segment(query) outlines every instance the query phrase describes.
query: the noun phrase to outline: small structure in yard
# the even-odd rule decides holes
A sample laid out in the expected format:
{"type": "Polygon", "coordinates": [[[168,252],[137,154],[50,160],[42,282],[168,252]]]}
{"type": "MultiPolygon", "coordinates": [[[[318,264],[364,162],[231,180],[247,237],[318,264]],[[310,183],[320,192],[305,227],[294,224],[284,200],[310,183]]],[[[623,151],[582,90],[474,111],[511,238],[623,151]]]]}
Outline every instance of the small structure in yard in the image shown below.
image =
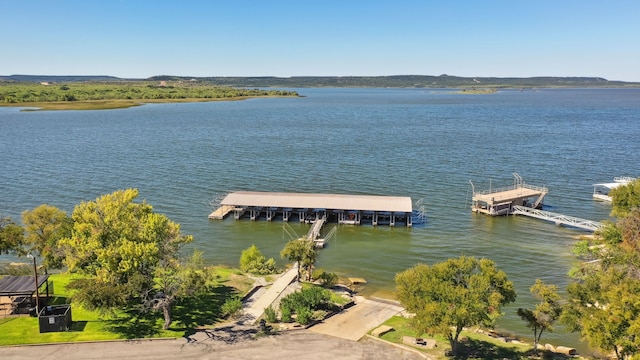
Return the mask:
{"type": "MultiPolygon", "coordinates": [[[[50,283],[48,280],[49,275],[44,274],[37,277],[37,285],[35,276],[5,276],[0,279],[0,316],[7,316],[19,314],[28,314],[31,310],[35,308],[39,300],[41,305],[47,302],[50,295],[50,283]],[[43,287],[44,284],[46,296],[44,299],[37,299],[43,294],[35,290],[43,287]]],[[[35,310],[33,314],[35,317],[35,310]]]]}
{"type": "Polygon", "coordinates": [[[72,321],[71,305],[66,305],[46,306],[42,308],[39,314],[39,333],[68,331],[71,327],[72,321]]]}
{"type": "Polygon", "coordinates": [[[403,344],[407,345],[423,347],[428,349],[432,349],[437,347],[436,341],[433,339],[418,338],[407,336],[403,336],[402,340],[403,344]]]}

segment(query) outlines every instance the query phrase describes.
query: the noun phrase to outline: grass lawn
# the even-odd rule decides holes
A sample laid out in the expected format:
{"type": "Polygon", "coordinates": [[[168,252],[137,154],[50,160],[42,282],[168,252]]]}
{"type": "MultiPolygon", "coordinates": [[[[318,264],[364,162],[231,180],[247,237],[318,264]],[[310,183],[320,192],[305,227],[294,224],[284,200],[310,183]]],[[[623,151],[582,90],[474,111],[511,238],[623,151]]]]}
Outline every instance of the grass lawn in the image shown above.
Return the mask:
{"type": "MultiPolygon", "coordinates": [[[[26,316],[0,319],[0,345],[33,344],[39,343],[68,342],[145,338],[181,337],[193,332],[196,328],[214,324],[220,320],[220,307],[228,297],[245,293],[251,288],[252,280],[231,269],[217,267],[212,269],[215,279],[205,295],[188,298],[176,303],[173,309],[173,323],[169,330],[162,330],[163,318],[161,313],[153,313],[141,314],[137,312],[123,312],[108,315],[88,310],[77,304],[71,302],[71,307],[73,323],[70,331],[62,332],[39,333],[38,318],[26,316]]],[[[49,303],[53,305],[68,304],[70,294],[66,288],[75,275],[63,274],[52,274],[49,279],[54,282],[55,294],[49,303]]]]}
{"type": "MultiPolygon", "coordinates": [[[[508,343],[502,342],[487,335],[477,333],[469,331],[463,331],[460,336],[460,340],[458,346],[458,354],[454,359],[487,359],[491,360],[512,359],[535,359],[530,356],[531,345],[527,345],[508,343]]],[[[414,331],[409,328],[407,319],[399,316],[394,316],[383,324],[393,327],[395,329],[383,335],[380,338],[394,343],[403,344],[402,340],[403,336],[415,337],[416,335],[414,331]]],[[[437,347],[434,349],[426,349],[416,346],[415,348],[428,354],[437,359],[453,359],[445,354],[450,348],[448,340],[441,336],[429,336],[423,333],[422,338],[436,339],[437,347]]],[[[556,354],[544,351],[540,351],[539,355],[536,359],[569,359],[570,357],[560,354],[556,354]]]]}

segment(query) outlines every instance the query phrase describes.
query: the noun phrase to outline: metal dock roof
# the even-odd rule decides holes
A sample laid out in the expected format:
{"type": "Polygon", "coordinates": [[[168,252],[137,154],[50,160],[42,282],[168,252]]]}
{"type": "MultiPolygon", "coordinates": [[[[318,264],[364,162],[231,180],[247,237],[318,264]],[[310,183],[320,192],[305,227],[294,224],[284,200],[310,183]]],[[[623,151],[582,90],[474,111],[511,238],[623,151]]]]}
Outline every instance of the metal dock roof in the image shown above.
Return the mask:
{"type": "Polygon", "coordinates": [[[300,209],[306,208],[311,209],[350,210],[392,212],[401,212],[408,213],[412,212],[412,202],[410,197],[381,196],[365,195],[322,194],[312,193],[259,192],[242,191],[229,193],[220,203],[220,205],[239,206],[270,207],[300,209]]]}

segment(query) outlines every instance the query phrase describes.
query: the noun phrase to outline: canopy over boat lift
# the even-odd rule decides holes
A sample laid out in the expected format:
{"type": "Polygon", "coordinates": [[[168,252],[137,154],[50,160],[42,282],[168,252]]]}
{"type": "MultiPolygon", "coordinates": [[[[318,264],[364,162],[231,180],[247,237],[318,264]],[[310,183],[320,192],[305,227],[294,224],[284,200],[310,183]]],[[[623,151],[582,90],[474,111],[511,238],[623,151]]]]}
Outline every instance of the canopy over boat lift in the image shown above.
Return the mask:
{"type": "Polygon", "coordinates": [[[520,175],[513,173],[514,178],[514,185],[496,189],[491,189],[480,192],[473,190],[472,205],[472,211],[492,216],[506,215],[512,212],[512,206],[523,206],[533,208],[538,208],[542,206],[543,199],[548,192],[548,188],[526,184],[520,175]]]}
{"type": "Polygon", "coordinates": [[[603,201],[612,202],[612,198],[609,194],[609,191],[616,188],[620,186],[626,185],[632,181],[636,180],[636,178],[630,177],[615,177],[613,183],[601,183],[593,185],[594,189],[593,196],[594,200],[598,200],[603,201]]]}

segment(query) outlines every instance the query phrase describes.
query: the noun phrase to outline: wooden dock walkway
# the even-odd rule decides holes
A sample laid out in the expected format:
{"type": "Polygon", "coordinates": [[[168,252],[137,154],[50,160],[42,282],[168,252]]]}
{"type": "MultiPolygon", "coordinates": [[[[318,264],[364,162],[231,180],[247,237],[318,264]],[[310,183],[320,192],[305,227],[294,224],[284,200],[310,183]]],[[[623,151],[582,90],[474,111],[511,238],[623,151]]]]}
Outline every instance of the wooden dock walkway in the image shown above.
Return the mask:
{"type": "Polygon", "coordinates": [[[208,216],[209,219],[220,220],[224,219],[230,212],[234,210],[235,207],[230,205],[222,205],[208,216]]]}
{"type": "Polygon", "coordinates": [[[558,225],[563,225],[594,232],[605,225],[603,223],[565,215],[522,206],[512,206],[511,215],[523,215],[547,221],[552,222],[558,225]]]}

